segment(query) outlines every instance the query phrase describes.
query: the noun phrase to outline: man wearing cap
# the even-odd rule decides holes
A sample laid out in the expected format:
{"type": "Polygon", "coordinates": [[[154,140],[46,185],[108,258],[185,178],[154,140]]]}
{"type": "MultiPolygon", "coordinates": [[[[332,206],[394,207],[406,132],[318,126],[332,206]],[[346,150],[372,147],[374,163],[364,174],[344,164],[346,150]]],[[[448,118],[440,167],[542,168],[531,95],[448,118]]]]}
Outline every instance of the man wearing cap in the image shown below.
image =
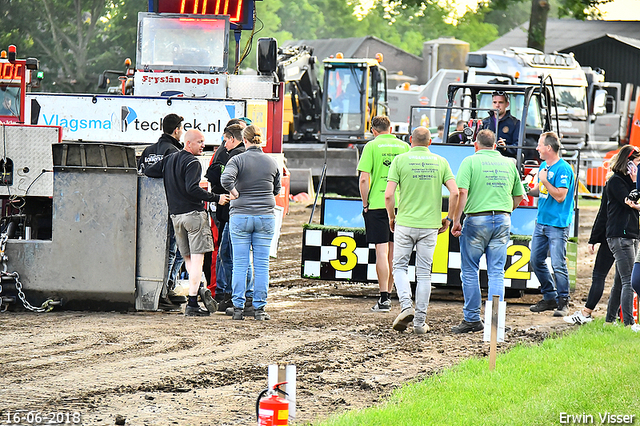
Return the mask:
{"type": "Polygon", "coordinates": [[[476,153],[464,159],[460,165],[457,177],[457,183],[459,190],[459,202],[453,218],[452,235],[460,237],[461,275],[464,300],[463,312],[464,318],[460,324],[452,328],[452,332],[456,334],[482,331],[484,326],[480,318],[481,306],[481,296],[479,278],[479,268],[481,256],[486,255],[488,282],[488,298],[498,295],[502,301],[504,297],[504,272],[510,235],[511,213],[523,199],[524,189],[514,162],[495,151],[495,133],[486,129],[479,132],[475,144],[476,153]],[[463,210],[466,216],[462,227],[460,220],[463,210]]]}
{"type": "Polygon", "coordinates": [[[205,253],[213,251],[213,240],[207,212],[204,207],[204,201],[226,204],[229,200],[229,196],[225,194],[217,195],[200,188],[200,182],[202,175],[202,168],[196,156],[201,155],[204,148],[204,135],[200,131],[191,129],[185,133],[185,146],[182,151],[164,157],[153,165],[145,169],[145,174],[150,177],[163,178],[170,216],[175,230],[177,245],[183,255],[189,276],[189,292],[188,303],[184,312],[186,316],[206,316],[217,310],[217,303],[212,299],[210,290],[206,289],[207,294],[200,293],[207,310],[200,308],[198,301],[199,288],[204,288],[200,282],[201,278],[205,253]]]}
{"type": "Polygon", "coordinates": [[[517,149],[505,147],[513,147],[518,145],[518,137],[520,130],[520,120],[512,116],[508,109],[510,104],[507,93],[501,91],[497,91],[492,93],[492,101],[493,109],[498,111],[498,117],[496,121],[495,111],[490,111],[488,117],[483,120],[483,129],[488,129],[498,135],[497,145],[502,155],[513,158],[517,158],[517,149]]]}
{"type": "MultiPolygon", "coordinates": [[[[157,142],[145,148],[137,163],[138,171],[140,174],[144,174],[145,169],[151,166],[160,160],[165,156],[179,152],[183,147],[180,141],[183,134],[183,128],[182,123],[184,119],[176,114],[171,113],[164,117],[161,124],[163,133],[157,142]]],[[[168,271],[168,278],[161,291],[159,306],[160,309],[168,311],[174,310],[181,304],[186,302],[186,298],[183,296],[176,295],[174,291],[178,274],[184,262],[183,258],[177,248],[174,231],[171,221],[168,222],[169,242],[168,271]]]]}

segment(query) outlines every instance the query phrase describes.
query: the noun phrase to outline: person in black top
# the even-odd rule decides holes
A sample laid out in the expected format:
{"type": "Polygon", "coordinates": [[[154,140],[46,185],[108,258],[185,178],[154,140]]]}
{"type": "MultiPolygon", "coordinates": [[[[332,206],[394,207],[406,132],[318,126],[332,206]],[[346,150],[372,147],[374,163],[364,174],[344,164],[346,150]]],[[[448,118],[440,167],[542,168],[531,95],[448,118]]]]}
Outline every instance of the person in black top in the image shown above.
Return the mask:
{"type": "Polygon", "coordinates": [[[153,165],[145,169],[145,174],[150,177],[163,178],[170,216],[175,230],[177,245],[184,258],[189,276],[189,290],[188,303],[185,309],[185,316],[206,316],[217,310],[217,305],[212,297],[209,289],[199,292],[208,310],[201,309],[197,301],[202,273],[204,254],[213,250],[213,240],[207,212],[204,207],[204,201],[226,204],[229,200],[229,195],[223,194],[219,195],[206,191],[200,187],[202,172],[200,161],[194,156],[202,154],[204,147],[204,135],[199,130],[189,130],[185,135],[185,145],[184,149],[175,154],[164,157],[153,165]]]}
{"type": "MultiPolygon", "coordinates": [[[[217,287],[215,296],[218,303],[218,310],[225,313],[228,308],[233,308],[231,283],[233,266],[232,250],[228,224],[229,220],[229,205],[216,205],[216,218],[218,222],[218,238],[219,244],[216,268],[216,277],[217,287]]],[[[224,142],[215,153],[213,160],[205,175],[211,186],[211,191],[217,194],[227,194],[228,192],[221,186],[220,177],[229,159],[246,151],[242,138],[242,130],[247,126],[244,122],[238,119],[229,122],[223,133],[224,142]]],[[[246,304],[247,308],[245,315],[252,316],[253,287],[249,284],[246,304]]]]}
{"type": "Polygon", "coordinates": [[[517,157],[517,149],[508,147],[517,147],[518,143],[518,137],[521,124],[519,120],[511,115],[508,109],[510,105],[508,95],[504,92],[497,91],[492,94],[492,100],[493,108],[498,111],[497,124],[494,111],[490,111],[488,116],[483,121],[483,129],[488,129],[494,132],[498,136],[497,149],[505,156],[515,158],[517,157]]]}
{"type": "Polygon", "coordinates": [[[606,240],[615,260],[616,272],[620,277],[620,285],[615,281],[611,291],[605,321],[609,323],[615,322],[619,308],[621,308],[624,324],[630,327],[634,322],[632,311],[633,303],[633,291],[631,283],[632,270],[637,248],[640,231],[639,224],[639,213],[636,206],[627,204],[627,198],[629,194],[636,186],[637,166],[640,161],[640,150],[636,147],[629,145],[625,145],[619,151],[611,166],[613,174],[607,182],[606,187],[607,207],[606,240]]]}
{"type": "MultiPolygon", "coordinates": [[[[157,142],[145,148],[137,163],[138,172],[143,175],[145,168],[154,164],[165,156],[179,152],[183,146],[180,142],[183,132],[183,117],[173,113],[163,117],[162,124],[163,133],[157,142]]],[[[168,222],[169,241],[168,264],[167,280],[163,284],[160,297],[159,308],[168,311],[174,310],[181,304],[187,301],[185,297],[175,293],[175,287],[178,275],[184,261],[177,247],[174,230],[171,221],[168,222]]]]}

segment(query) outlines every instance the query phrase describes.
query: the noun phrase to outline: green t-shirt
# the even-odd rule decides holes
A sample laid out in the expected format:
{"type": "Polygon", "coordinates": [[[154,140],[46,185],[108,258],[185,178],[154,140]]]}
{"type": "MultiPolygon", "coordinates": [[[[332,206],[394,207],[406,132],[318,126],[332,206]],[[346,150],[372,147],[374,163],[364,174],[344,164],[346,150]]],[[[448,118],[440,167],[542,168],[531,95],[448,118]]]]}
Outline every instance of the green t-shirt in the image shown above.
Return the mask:
{"type": "Polygon", "coordinates": [[[384,195],[387,184],[387,178],[390,166],[394,158],[398,155],[409,151],[409,145],[390,134],[381,134],[365,145],[359,162],[357,167],[358,171],[370,173],[369,204],[369,209],[385,209],[385,204],[384,195]]]}
{"type": "Polygon", "coordinates": [[[388,180],[398,183],[400,194],[396,224],[409,227],[427,229],[440,228],[442,224],[442,185],[455,178],[446,159],[438,155],[431,153],[427,147],[415,146],[406,153],[397,156],[394,160],[389,171],[388,180]]]}
{"type": "Polygon", "coordinates": [[[464,214],[490,211],[502,211],[511,212],[513,208],[513,196],[519,196],[524,194],[524,189],[513,161],[495,150],[483,149],[464,159],[460,166],[456,180],[459,188],[468,190],[468,198],[464,210],[464,214]]]}

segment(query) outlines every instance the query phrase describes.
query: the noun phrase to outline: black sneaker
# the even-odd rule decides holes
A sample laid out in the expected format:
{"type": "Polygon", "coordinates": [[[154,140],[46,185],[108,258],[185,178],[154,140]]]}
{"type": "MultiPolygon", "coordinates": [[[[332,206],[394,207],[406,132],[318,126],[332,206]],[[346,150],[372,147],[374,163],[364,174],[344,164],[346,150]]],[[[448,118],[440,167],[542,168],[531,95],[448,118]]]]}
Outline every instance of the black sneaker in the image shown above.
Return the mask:
{"type": "Polygon", "coordinates": [[[554,311],[553,316],[556,317],[566,317],[569,313],[569,297],[561,297],[560,296],[558,305],[556,310],[554,311]]]}
{"type": "Polygon", "coordinates": [[[207,310],[200,307],[194,307],[187,305],[185,308],[184,316],[210,316],[210,312],[207,310]]]}
{"type": "Polygon", "coordinates": [[[167,312],[176,311],[180,311],[180,307],[177,305],[171,302],[171,300],[167,297],[163,298],[161,297],[158,304],[158,310],[164,311],[167,312]]]}
{"type": "Polygon", "coordinates": [[[256,321],[260,321],[269,320],[271,319],[269,314],[265,312],[264,307],[258,309],[256,309],[254,315],[256,321]]]}
{"type": "Polygon", "coordinates": [[[186,296],[177,294],[174,290],[169,290],[168,293],[168,297],[169,299],[173,304],[180,305],[187,302],[188,301],[186,296]]]}
{"type": "Polygon", "coordinates": [[[452,327],[451,331],[455,334],[461,334],[473,332],[484,331],[484,325],[482,321],[472,322],[468,322],[464,320],[457,326],[452,327]]]}
{"type": "Polygon", "coordinates": [[[232,320],[244,320],[243,308],[235,307],[233,309],[232,320]]]}
{"type": "Polygon", "coordinates": [[[229,308],[229,307],[233,308],[232,298],[232,294],[230,293],[224,293],[223,298],[218,304],[218,312],[226,312],[227,308],[229,308]]]}
{"type": "Polygon", "coordinates": [[[530,311],[533,312],[541,312],[549,310],[554,310],[558,308],[558,305],[555,299],[551,300],[542,299],[534,305],[530,306],[530,311]]]}
{"type": "Polygon", "coordinates": [[[202,301],[207,309],[211,313],[215,313],[218,308],[218,304],[213,298],[210,290],[201,284],[199,288],[199,294],[202,301]]]}

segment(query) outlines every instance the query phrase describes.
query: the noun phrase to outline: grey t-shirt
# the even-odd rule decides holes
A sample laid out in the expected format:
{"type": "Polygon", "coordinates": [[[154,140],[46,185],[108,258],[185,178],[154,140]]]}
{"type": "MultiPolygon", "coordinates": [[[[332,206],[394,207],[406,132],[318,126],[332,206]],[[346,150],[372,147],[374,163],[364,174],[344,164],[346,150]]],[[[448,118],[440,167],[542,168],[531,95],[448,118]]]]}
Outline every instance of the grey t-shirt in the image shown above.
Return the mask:
{"type": "Polygon", "coordinates": [[[279,169],[276,161],[264,153],[257,147],[250,147],[243,153],[232,157],[227,164],[221,176],[220,181],[225,190],[230,191],[235,188],[239,194],[239,198],[230,202],[230,217],[237,214],[254,215],[274,215],[275,195],[279,194],[281,186],[279,169]]]}

